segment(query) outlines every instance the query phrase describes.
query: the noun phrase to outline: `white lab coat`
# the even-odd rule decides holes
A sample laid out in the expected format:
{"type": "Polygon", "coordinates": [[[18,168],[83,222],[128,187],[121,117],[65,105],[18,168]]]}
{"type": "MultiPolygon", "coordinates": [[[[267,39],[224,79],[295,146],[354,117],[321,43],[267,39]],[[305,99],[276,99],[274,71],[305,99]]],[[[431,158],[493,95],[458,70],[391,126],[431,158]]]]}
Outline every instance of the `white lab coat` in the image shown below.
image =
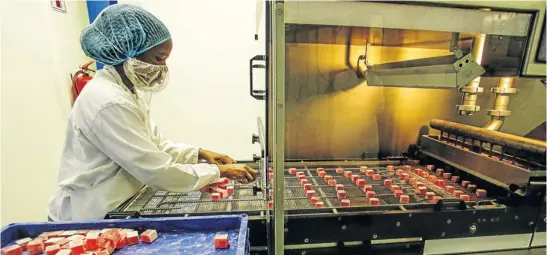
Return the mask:
{"type": "Polygon", "coordinates": [[[87,84],[75,103],[69,119],[58,179],[59,188],[49,203],[49,217],[55,221],[86,220],[102,219],[107,213],[120,205],[135,194],[145,185],[174,192],[185,192],[197,190],[206,185],[218,181],[220,174],[217,166],[209,164],[198,164],[198,156],[199,148],[180,143],[174,143],[163,138],[156,127],[150,120],[148,107],[149,97],[146,93],[140,92],[136,95],[132,93],[123,84],[119,75],[114,68],[107,66],[105,69],[98,71],[94,78],[87,84]]]}

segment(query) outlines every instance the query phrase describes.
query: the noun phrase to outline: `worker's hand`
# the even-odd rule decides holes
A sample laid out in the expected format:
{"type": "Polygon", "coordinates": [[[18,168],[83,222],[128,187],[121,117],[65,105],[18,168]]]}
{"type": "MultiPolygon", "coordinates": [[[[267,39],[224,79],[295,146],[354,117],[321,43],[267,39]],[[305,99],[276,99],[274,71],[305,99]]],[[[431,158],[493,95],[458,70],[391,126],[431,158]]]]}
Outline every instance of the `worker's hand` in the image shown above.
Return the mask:
{"type": "Polygon", "coordinates": [[[221,177],[225,177],[229,179],[239,181],[237,182],[244,183],[244,184],[249,183],[255,180],[257,171],[243,164],[228,164],[224,165],[220,165],[218,166],[220,170],[220,175],[221,177]]]}
{"type": "Polygon", "coordinates": [[[217,153],[211,151],[200,149],[199,152],[199,158],[205,160],[210,164],[224,165],[225,164],[232,164],[236,163],[236,161],[230,157],[226,155],[217,153]]]}

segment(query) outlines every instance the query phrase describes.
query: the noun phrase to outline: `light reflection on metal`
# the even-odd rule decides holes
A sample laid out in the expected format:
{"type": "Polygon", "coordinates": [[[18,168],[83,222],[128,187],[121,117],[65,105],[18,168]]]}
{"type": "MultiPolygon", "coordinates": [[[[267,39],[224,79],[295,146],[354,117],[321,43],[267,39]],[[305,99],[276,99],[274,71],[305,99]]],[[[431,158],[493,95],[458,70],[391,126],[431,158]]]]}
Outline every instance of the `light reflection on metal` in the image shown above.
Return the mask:
{"type": "MultiPolygon", "coordinates": [[[[461,94],[458,90],[368,86],[366,82],[355,83],[351,78],[339,83],[337,73],[346,70],[346,27],[296,26],[287,37],[286,86],[286,157],[293,159],[327,159],[341,157],[360,157],[363,152],[377,153],[381,156],[390,155],[398,155],[418,140],[418,134],[428,134],[427,125],[431,119],[440,118],[478,126],[488,123],[491,117],[485,114],[477,114],[472,118],[461,116],[455,116],[454,106],[460,104],[461,94]]],[[[373,65],[407,60],[451,55],[449,48],[451,33],[447,32],[362,28],[353,28],[353,33],[350,58],[352,65],[366,50],[368,62],[373,65]]],[[[538,111],[530,112],[535,104],[530,104],[518,109],[521,114],[513,112],[511,122],[521,122],[521,126],[506,124],[506,131],[517,134],[524,134],[542,122],[545,117],[538,111]]],[[[464,52],[471,52],[473,40],[479,34],[460,33],[459,46],[464,52]]],[[[519,88],[525,90],[536,89],[535,79],[518,79],[519,88]]],[[[545,100],[545,96],[537,93],[530,95],[518,93],[515,102],[521,102],[523,97],[531,96],[534,101],[545,100]]],[[[489,90],[491,86],[497,82],[497,78],[481,77],[482,86],[489,90]]],[[[488,93],[479,97],[477,103],[483,105],[488,101],[492,102],[494,94],[488,93]]]]}
{"type": "Polygon", "coordinates": [[[421,149],[424,154],[444,162],[468,173],[501,187],[507,188],[512,184],[520,186],[526,185],[530,178],[530,171],[513,164],[507,164],[500,160],[496,160],[486,155],[480,154],[469,150],[465,150],[454,145],[428,136],[422,136],[420,141],[422,146],[421,149]]]}
{"type": "Polygon", "coordinates": [[[499,79],[498,86],[491,89],[491,92],[495,94],[495,98],[494,105],[493,109],[489,110],[488,115],[492,116],[490,121],[484,128],[489,130],[496,131],[500,130],[503,124],[505,117],[511,116],[511,112],[508,108],[509,99],[509,95],[516,93],[516,89],[512,87],[513,81],[513,77],[504,77],[499,79]]]}
{"type": "MultiPolygon", "coordinates": [[[[463,93],[461,105],[457,105],[457,109],[460,115],[472,115],[476,112],[480,111],[480,106],[476,104],[477,98],[477,94],[483,92],[483,88],[479,86],[481,78],[477,77],[472,81],[468,84],[459,90],[463,93]]],[[[475,62],[481,65],[484,50],[484,46],[486,35],[482,34],[475,37],[473,43],[473,53],[475,57],[475,62]]]]}
{"type": "Polygon", "coordinates": [[[455,55],[417,59],[390,63],[368,66],[366,72],[367,85],[372,86],[403,87],[436,88],[450,88],[455,89],[463,86],[482,74],[486,71],[474,61],[473,54],[468,54],[458,59],[455,55]]]}
{"type": "MultiPolygon", "coordinates": [[[[448,49],[452,54],[441,56],[424,56],[420,58],[402,58],[402,60],[392,62],[375,64],[373,61],[370,65],[366,60],[366,73],[367,85],[372,86],[399,87],[432,88],[459,88],[486,72],[481,66],[475,62],[473,52],[464,56],[459,44],[460,32],[449,33],[451,39],[447,41],[448,45],[448,49]]],[[[416,35],[421,35],[419,31],[414,32],[406,31],[406,33],[413,33],[416,35]]],[[[380,45],[385,43],[382,35],[380,45]]],[[[392,53],[395,49],[391,47],[387,47],[392,53]]],[[[368,60],[367,51],[364,58],[368,60]]]]}
{"type": "Polygon", "coordinates": [[[472,126],[453,122],[435,119],[430,122],[430,126],[435,129],[445,132],[477,141],[483,142],[505,147],[511,149],[524,152],[530,154],[530,156],[537,155],[544,157],[547,149],[547,143],[543,141],[528,138],[520,136],[513,135],[472,126]]]}

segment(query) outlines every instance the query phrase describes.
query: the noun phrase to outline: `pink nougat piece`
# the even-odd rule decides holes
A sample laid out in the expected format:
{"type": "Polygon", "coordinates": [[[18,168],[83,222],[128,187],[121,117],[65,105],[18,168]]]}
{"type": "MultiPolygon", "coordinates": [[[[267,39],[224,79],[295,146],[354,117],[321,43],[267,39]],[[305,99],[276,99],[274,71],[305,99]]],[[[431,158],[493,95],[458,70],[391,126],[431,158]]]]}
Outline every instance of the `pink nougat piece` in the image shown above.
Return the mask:
{"type": "Polygon", "coordinates": [[[44,242],[41,240],[34,240],[27,243],[27,254],[29,255],[33,255],[40,254],[44,252],[44,242]]]}
{"type": "Polygon", "coordinates": [[[157,239],[158,235],[155,229],[149,229],[147,230],[141,234],[141,241],[144,243],[150,243],[154,242],[157,239]]]}
{"type": "Polygon", "coordinates": [[[139,236],[137,231],[131,231],[133,232],[128,232],[126,235],[128,245],[134,245],[139,243],[139,236]]]}

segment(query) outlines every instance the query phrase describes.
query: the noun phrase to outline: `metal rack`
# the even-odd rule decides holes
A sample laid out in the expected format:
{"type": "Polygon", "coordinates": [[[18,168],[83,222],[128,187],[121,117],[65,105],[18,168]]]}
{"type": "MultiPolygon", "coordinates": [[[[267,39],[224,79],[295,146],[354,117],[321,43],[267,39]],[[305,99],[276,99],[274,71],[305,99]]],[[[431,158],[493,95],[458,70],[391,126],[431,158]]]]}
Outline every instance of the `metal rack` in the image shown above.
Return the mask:
{"type": "MultiPolygon", "coordinates": [[[[411,176],[405,180],[399,179],[395,172],[386,171],[386,167],[369,167],[381,176],[383,180],[374,180],[359,171],[359,167],[344,167],[344,171],[351,171],[355,174],[361,175],[368,185],[372,185],[372,190],[376,192],[376,196],[380,201],[380,206],[371,206],[362,187],[357,186],[351,179],[335,172],[335,168],[324,168],[328,175],[332,175],[337,184],[343,184],[347,195],[347,199],[351,201],[351,207],[342,207],[334,186],[329,186],[327,182],[313,170],[307,167],[297,169],[305,171],[307,180],[311,183],[316,195],[325,205],[320,211],[327,209],[336,209],[341,210],[355,208],[365,211],[371,209],[376,210],[380,208],[388,210],[398,210],[402,207],[415,208],[420,206],[435,205],[426,196],[417,193],[415,187],[409,183],[409,179],[414,179],[424,184],[429,192],[433,192],[444,199],[458,199],[449,192],[411,171],[406,172],[411,176]],[[410,203],[402,205],[388,186],[384,186],[383,182],[386,178],[392,180],[392,185],[400,185],[405,195],[409,195],[410,203]]],[[[251,216],[263,216],[267,208],[263,191],[267,189],[263,186],[243,185],[235,184],[234,194],[228,198],[217,201],[212,201],[210,193],[193,192],[187,193],[176,193],[156,190],[146,186],[131,200],[124,206],[118,209],[118,212],[137,212],[144,217],[238,213],[245,213],[251,216]]],[[[285,209],[289,215],[312,213],[317,209],[310,202],[303,187],[295,176],[290,174],[285,170],[284,185],[285,183],[284,196],[285,209]]],[[[492,205],[493,198],[478,198],[473,192],[450,180],[446,180],[446,185],[450,185],[470,196],[470,201],[466,202],[471,206],[480,205],[492,205]]],[[[429,173],[435,176],[435,172],[425,170],[424,166],[413,166],[429,173]]]]}

